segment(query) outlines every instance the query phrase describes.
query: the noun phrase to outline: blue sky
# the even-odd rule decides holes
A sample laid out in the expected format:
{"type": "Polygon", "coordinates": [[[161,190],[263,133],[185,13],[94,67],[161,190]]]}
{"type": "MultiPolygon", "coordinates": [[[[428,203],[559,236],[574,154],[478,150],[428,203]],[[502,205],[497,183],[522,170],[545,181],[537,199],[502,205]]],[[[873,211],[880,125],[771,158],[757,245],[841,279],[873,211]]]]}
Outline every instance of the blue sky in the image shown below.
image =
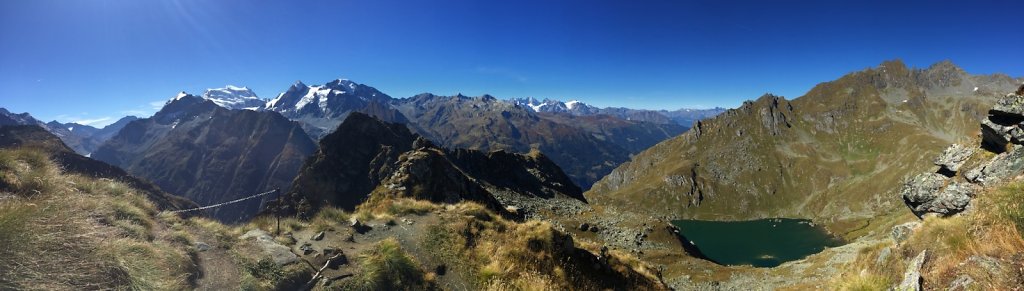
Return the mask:
{"type": "Polygon", "coordinates": [[[971,73],[1003,73],[1024,77],[1024,1],[736,1],[444,1],[436,0],[298,1],[261,1],[13,0],[0,3],[0,106],[45,120],[82,121],[101,126],[127,114],[147,116],[166,100],[182,90],[198,94],[208,88],[230,84],[251,87],[262,97],[271,98],[297,80],[314,85],[342,77],[373,86],[396,98],[422,93],[478,95],[488,93],[500,98],[523,97],[578,99],[594,105],[657,109],[731,107],[769,91],[795,99],[817,83],[897,58],[919,68],[948,58],[971,73]]]}

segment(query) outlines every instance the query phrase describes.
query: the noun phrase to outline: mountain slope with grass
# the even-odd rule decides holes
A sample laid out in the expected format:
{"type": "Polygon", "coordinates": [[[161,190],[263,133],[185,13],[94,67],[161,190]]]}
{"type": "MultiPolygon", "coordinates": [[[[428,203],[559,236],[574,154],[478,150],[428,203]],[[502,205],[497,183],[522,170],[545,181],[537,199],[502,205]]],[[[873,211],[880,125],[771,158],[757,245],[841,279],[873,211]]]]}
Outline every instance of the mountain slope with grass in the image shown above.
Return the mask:
{"type": "Polygon", "coordinates": [[[45,289],[66,290],[107,289],[165,290],[190,288],[189,280],[196,274],[196,265],[188,245],[182,243],[180,237],[186,234],[165,231],[157,221],[158,207],[146,197],[154,197],[153,193],[136,189],[124,183],[62,171],[61,167],[53,161],[48,153],[35,147],[21,147],[16,149],[0,148],[0,245],[0,290],[45,289]]]}
{"type": "MultiPolygon", "coordinates": [[[[315,150],[315,145],[299,125],[274,112],[225,109],[208,100],[183,93],[171,100],[152,117],[131,122],[115,136],[102,145],[92,156],[100,160],[122,168],[128,172],[152,181],[166,191],[185,197],[204,205],[219,203],[278,188],[286,190],[298,172],[303,160],[315,150]]],[[[266,195],[263,199],[251,199],[246,202],[212,210],[212,216],[225,221],[241,221],[257,213],[263,203],[274,198],[266,195]]]]}
{"type": "Polygon", "coordinates": [[[306,213],[326,205],[351,210],[362,204],[393,198],[414,198],[443,203],[455,203],[466,200],[484,204],[496,211],[504,211],[507,206],[521,208],[528,212],[546,204],[571,205],[578,207],[583,203],[582,192],[554,163],[538,152],[525,155],[500,151],[487,153],[473,150],[439,148],[401,124],[384,122],[365,114],[353,112],[331,133],[323,138],[316,153],[307,160],[286,198],[292,212],[306,213]]]}
{"type": "Polygon", "coordinates": [[[923,169],[924,163],[949,143],[959,141],[977,132],[977,123],[1002,92],[1012,91],[1022,80],[1002,75],[971,75],[949,62],[938,63],[926,69],[909,68],[899,61],[891,61],[816,86],[802,97],[791,100],[769,94],[710,119],[698,123],[687,133],[659,144],[637,155],[605,177],[586,193],[588,200],[629,211],[664,217],[733,220],[772,217],[805,217],[832,221],[873,218],[887,213],[903,204],[888,194],[898,187],[906,175],[923,169]]]}
{"type": "Polygon", "coordinates": [[[87,177],[117,181],[138,189],[142,189],[159,209],[180,209],[194,207],[195,203],[187,199],[167,193],[152,183],[128,174],[123,170],[100,161],[79,155],[63,143],[59,138],[43,128],[36,125],[6,125],[0,127],[0,149],[31,148],[45,154],[57,164],[63,171],[87,177]]]}
{"type": "Polygon", "coordinates": [[[34,147],[0,148],[0,241],[5,247],[0,250],[0,289],[48,289],[217,290],[232,289],[255,290],[443,290],[464,289],[495,290],[528,289],[563,290],[567,288],[668,290],[651,268],[628,254],[600,249],[596,244],[574,243],[572,237],[542,221],[511,221],[480,204],[465,202],[444,205],[405,198],[386,198],[352,213],[325,206],[306,220],[286,216],[278,222],[273,216],[261,216],[245,224],[231,226],[203,217],[183,218],[176,214],[159,211],[144,192],[120,182],[64,172],[46,153],[34,147]]]}

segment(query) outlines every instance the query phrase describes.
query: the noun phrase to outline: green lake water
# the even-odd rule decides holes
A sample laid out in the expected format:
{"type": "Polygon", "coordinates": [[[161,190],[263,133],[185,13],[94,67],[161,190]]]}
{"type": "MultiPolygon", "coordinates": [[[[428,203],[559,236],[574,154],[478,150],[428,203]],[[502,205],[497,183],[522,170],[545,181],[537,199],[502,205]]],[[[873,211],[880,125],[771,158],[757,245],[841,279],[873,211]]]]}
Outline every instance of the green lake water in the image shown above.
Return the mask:
{"type": "Polygon", "coordinates": [[[822,251],[827,247],[842,246],[842,241],[829,233],[823,228],[814,224],[810,220],[777,218],[746,221],[721,221],[677,220],[672,222],[679,230],[679,238],[689,253],[723,265],[752,265],[756,267],[774,267],[788,261],[797,260],[822,251]]]}

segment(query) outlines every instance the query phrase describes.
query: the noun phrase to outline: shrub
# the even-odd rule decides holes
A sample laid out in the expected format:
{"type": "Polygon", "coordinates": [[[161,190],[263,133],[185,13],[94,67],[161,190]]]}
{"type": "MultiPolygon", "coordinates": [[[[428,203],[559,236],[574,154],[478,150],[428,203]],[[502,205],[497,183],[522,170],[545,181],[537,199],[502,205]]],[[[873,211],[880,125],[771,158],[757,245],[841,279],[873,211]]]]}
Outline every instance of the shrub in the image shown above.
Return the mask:
{"type": "Polygon", "coordinates": [[[341,287],[345,290],[417,290],[422,289],[425,282],[423,271],[419,268],[417,263],[401,249],[399,243],[393,237],[380,242],[371,250],[361,255],[359,265],[360,272],[353,278],[344,282],[341,287]]]}

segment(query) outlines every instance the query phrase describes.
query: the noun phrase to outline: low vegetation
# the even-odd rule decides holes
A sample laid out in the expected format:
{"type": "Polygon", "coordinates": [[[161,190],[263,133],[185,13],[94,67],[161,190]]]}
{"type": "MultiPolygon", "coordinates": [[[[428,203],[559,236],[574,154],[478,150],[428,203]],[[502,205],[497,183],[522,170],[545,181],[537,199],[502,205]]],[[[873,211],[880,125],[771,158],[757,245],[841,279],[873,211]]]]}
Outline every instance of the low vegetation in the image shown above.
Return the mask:
{"type": "Polygon", "coordinates": [[[397,240],[390,238],[379,242],[370,250],[360,255],[358,265],[358,272],[356,276],[344,281],[329,289],[342,290],[422,290],[427,288],[424,271],[420,269],[419,264],[415,260],[402,250],[397,240]]]}
{"type": "Polygon", "coordinates": [[[845,274],[832,283],[844,290],[883,290],[900,282],[910,260],[924,250],[928,250],[927,259],[921,271],[924,286],[929,289],[945,289],[953,287],[958,279],[963,282],[970,278],[973,288],[981,290],[1012,290],[1024,284],[1024,258],[1020,254],[1024,253],[1024,203],[1024,182],[1018,181],[988,191],[973,200],[973,209],[957,216],[948,218],[928,217],[922,221],[921,226],[905,242],[895,245],[887,240],[873,247],[862,249],[856,261],[845,269],[845,274]]]}
{"type": "Polygon", "coordinates": [[[159,211],[144,193],[117,181],[65,174],[42,152],[30,149],[0,150],[0,251],[0,290],[47,289],[76,290],[86,289],[181,290],[199,288],[205,278],[229,278],[242,290],[288,290],[306,287],[318,267],[303,261],[280,265],[264,254],[255,241],[238,239],[248,231],[259,229],[274,235],[278,243],[292,247],[311,233],[326,231],[334,233],[329,239],[342,240],[340,233],[349,233],[352,218],[375,226],[381,233],[348,244],[357,248],[349,253],[346,269],[352,273],[314,287],[329,290],[419,290],[438,289],[440,281],[458,278],[476,289],[499,290],[527,290],[602,289],[629,286],[633,289],[664,289],[658,278],[642,263],[629,255],[601,248],[597,245],[575,243],[573,238],[546,222],[536,221],[519,222],[508,220],[476,203],[442,205],[410,199],[386,199],[362,206],[352,213],[329,207],[323,208],[308,220],[291,217],[259,217],[243,225],[228,225],[203,217],[183,218],[175,214],[159,211]],[[224,262],[213,269],[201,271],[200,258],[213,255],[224,262]],[[387,227],[398,229],[398,222],[409,232],[399,239],[387,227]],[[198,245],[207,245],[211,248],[201,253],[198,245]],[[413,225],[409,217],[422,221],[413,225]]]}
{"type": "Polygon", "coordinates": [[[455,270],[471,275],[480,289],[495,290],[563,290],[575,288],[587,290],[605,289],[615,286],[630,286],[637,289],[661,289],[659,279],[644,265],[626,254],[599,250],[595,246],[583,247],[576,245],[571,237],[553,228],[549,223],[540,221],[512,222],[495,215],[479,204],[471,203],[462,203],[454,206],[448,215],[444,215],[441,222],[430,227],[423,243],[439,259],[455,270]]]}
{"type": "Polygon", "coordinates": [[[0,150],[0,246],[0,289],[119,289],[152,290],[187,289],[198,272],[190,245],[177,242],[183,238],[161,235],[154,220],[157,210],[144,194],[119,182],[65,174],[39,150],[29,149],[0,150]]]}

